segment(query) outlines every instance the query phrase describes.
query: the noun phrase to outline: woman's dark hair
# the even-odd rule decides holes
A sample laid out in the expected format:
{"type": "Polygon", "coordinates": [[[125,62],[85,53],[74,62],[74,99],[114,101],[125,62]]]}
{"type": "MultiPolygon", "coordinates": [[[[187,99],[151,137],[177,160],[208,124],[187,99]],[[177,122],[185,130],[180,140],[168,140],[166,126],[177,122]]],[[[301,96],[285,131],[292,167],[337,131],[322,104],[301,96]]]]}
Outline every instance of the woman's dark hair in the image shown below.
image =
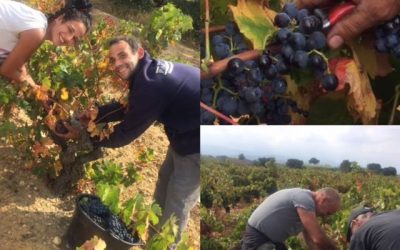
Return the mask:
{"type": "Polygon", "coordinates": [[[71,0],[66,3],[65,7],[64,7],[53,14],[47,14],[48,21],[49,23],[53,21],[58,17],[62,15],[64,15],[62,20],[64,22],[72,20],[75,20],[83,22],[88,31],[89,31],[92,25],[92,18],[89,12],[92,7],[92,4],[88,1],[90,0],[71,0]]]}

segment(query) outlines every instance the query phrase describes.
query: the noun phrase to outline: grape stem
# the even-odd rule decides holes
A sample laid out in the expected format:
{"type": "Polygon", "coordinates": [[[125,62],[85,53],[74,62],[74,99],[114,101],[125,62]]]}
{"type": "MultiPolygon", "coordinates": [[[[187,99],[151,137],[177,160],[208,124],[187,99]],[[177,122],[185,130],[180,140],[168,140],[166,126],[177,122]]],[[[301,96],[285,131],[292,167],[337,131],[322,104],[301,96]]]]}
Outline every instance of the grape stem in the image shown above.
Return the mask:
{"type": "MultiPolygon", "coordinates": [[[[327,65],[329,65],[329,61],[328,63],[329,60],[323,53],[317,50],[313,50],[309,52],[308,51],[308,55],[311,55],[313,53],[320,55],[324,60],[327,65]]],[[[329,68],[328,66],[327,70],[329,74],[331,73],[329,68]]]]}
{"type": "Polygon", "coordinates": [[[201,74],[201,78],[202,80],[211,78],[219,74],[225,70],[229,61],[234,58],[239,58],[244,61],[252,60],[257,58],[261,55],[261,51],[259,50],[249,50],[233,56],[224,59],[213,63],[209,66],[207,71],[202,71],[201,74]]]}
{"type": "Polygon", "coordinates": [[[205,63],[208,64],[210,60],[210,41],[209,26],[210,22],[209,11],[209,1],[207,0],[205,0],[205,41],[206,39],[205,44],[206,48],[205,55],[205,63]]]}
{"type": "Polygon", "coordinates": [[[395,114],[396,112],[396,108],[397,108],[400,95],[400,84],[398,85],[397,85],[395,89],[396,91],[396,92],[393,105],[391,114],[389,122],[389,125],[393,125],[394,121],[395,114]]]}
{"type": "Polygon", "coordinates": [[[200,102],[200,104],[201,108],[202,108],[218,117],[219,118],[233,125],[238,125],[238,123],[214,109],[208,106],[202,102],[200,102]]]}

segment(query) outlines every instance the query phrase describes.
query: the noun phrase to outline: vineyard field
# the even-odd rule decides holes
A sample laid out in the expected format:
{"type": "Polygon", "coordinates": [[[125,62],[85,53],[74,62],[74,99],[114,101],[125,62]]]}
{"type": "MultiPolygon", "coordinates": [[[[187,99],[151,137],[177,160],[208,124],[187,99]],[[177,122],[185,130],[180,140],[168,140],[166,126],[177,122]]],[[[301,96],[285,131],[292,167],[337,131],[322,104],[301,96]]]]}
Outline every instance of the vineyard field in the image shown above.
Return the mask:
{"type": "MultiPolygon", "coordinates": [[[[240,242],[248,219],[254,209],[270,194],[278,190],[289,188],[298,187],[309,189],[313,191],[323,187],[332,187],[339,191],[342,201],[342,207],[340,211],[329,217],[320,220],[323,229],[331,239],[335,241],[339,249],[347,249],[346,236],[346,225],[348,216],[353,208],[362,204],[371,206],[380,211],[385,211],[400,208],[400,180],[398,176],[382,176],[360,169],[353,172],[345,173],[336,168],[329,168],[314,166],[307,166],[301,169],[290,168],[281,164],[271,163],[264,166],[253,166],[236,159],[203,156],[201,163],[202,179],[201,208],[201,249],[240,249],[240,242]]],[[[291,237],[285,242],[289,249],[298,250],[307,249],[304,242],[298,237],[291,237]]]]}

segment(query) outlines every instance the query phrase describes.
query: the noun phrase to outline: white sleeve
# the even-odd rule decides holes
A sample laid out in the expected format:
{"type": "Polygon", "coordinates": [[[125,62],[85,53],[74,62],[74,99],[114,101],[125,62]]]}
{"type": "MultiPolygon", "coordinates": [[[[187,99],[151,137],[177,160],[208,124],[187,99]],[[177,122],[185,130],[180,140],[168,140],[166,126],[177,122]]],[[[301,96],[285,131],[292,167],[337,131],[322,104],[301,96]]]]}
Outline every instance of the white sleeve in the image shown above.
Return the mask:
{"type": "Polygon", "coordinates": [[[17,2],[4,0],[0,0],[0,30],[5,30],[18,33],[27,30],[31,29],[40,28],[47,29],[47,19],[45,15],[39,11],[36,10],[29,7],[24,4],[17,2]]]}

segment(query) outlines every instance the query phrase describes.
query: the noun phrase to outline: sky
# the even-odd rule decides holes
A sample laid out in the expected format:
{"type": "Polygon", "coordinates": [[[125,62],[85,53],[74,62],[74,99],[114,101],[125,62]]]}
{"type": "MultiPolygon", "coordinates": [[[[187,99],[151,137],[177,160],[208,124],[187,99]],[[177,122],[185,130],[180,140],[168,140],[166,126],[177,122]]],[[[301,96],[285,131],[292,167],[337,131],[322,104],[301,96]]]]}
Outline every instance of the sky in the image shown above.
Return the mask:
{"type": "Polygon", "coordinates": [[[339,166],[343,160],[357,161],[363,168],[369,163],[379,163],[383,167],[391,166],[396,167],[398,173],[400,173],[400,126],[201,126],[201,151],[202,155],[223,155],[237,157],[242,152],[246,158],[252,160],[262,157],[275,157],[277,161],[283,163],[289,158],[294,158],[302,160],[307,163],[310,158],[314,157],[320,160],[320,164],[328,164],[332,166],[339,166]]]}

